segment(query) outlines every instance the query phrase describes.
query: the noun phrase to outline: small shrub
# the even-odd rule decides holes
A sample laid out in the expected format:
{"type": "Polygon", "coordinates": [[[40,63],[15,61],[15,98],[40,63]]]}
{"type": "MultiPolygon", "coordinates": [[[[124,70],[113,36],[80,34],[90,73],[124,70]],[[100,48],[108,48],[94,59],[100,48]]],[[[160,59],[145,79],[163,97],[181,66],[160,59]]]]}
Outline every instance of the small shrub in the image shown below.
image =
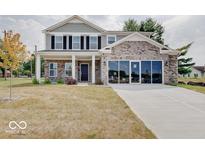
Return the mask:
{"type": "Polygon", "coordinates": [[[35,78],[33,78],[32,83],[35,84],[39,84],[39,81],[35,78]]]}
{"type": "Polygon", "coordinates": [[[94,133],[95,134],[91,134],[87,135],[87,138],[90,139],[95,139],[97,135],[94,133]]]}
{"type": "Polygon", "coordinates": [[[194,74],[194,78],[198,78],[198,74],[194,74]]]}
{"type": "Polygon", "coordinates": [[[74,79],[71,77],[66,77],[65,80],[65,84],[72,85],[78,84],[77,83],[76,79],[74,79]]]}
{"type": "Polygon", "coordinates": [[[63,84],[64,83],[63,79],[58,79],[57,82],[59,84],[63,84]]]}
{"type": "Polygon", "coordinates": [[[183,81],[178,81],[178,84],[187,84],[183,81]]]}
{"type": "Polygon", "coordinates": [[[46,78],[44,82],[44,84],[51,84],[51,83],[50,79],[46,78]]]}
{"type": "Polygon", "coordinates": [[[202,82],[196,82],[190,81],[186,84],[196,86],[203,86],[205,84],[202,82]]]}
{"type": "Polygon", "coordinates": [[[25,75],[29,77],[31,76],[31,71],[29,70],[24,70],[23,73],[23,75],[25,75]]]}
{"type": "Polygon", "coordinates": [[[99,79],[97,79],[95,84],[98,85],[103,85],[103,82],[99,79]]]}
{"type": "Polygon", "coordinates": [[[15,70],[11,73],[15,76],[13,77],[17,77],[19,72],[18,70],[15,70]]]}

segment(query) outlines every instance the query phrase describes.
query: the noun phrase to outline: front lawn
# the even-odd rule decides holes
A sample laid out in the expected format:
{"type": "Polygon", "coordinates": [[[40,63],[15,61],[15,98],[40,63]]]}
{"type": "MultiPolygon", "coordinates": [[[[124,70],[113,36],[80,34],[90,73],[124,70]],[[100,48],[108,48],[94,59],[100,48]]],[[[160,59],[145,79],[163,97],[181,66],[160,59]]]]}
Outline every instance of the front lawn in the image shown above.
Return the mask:
{"type": "Polygon", "coordinates": [[[204,93],[205,95],[205,87],[200,86],[196,86],[183,84],[178,84],[178,86],[184,88],[192,90],[197,92],[204,93]]]}
{"type": "MultiPolygon", "coordinates": [[[[178,84],[178,86],[184,88],[192,90],[197,92],[204,93],[205,95],[205,87],[192,85],[182,84],[178,84]]],[[[184,82],[184,83],[188,83],[189,81],[196,82],[205,82],[205,78],[180,78],[177,80],[184,82]]]]}
{"type": "MultiPolygon", "coordinates": [[[[32,84],[32,80],[29,78],[12,78],[11,82],[13,86],[25,86],[25,85],[29,86],[30,85],[31,86],[32,84]]],[[[8,78],[5,80],[4,78],[0,78],[0,87],[6,87],[10,85],[10,78],[8,78]]]]}
{"type": "Polygon", "coordinates": [[[195,82],[205,82],[205,78],[180,78],[177,80],[182,81],[186,83],[190,81],[195,82]]]}
{"type": "Polygon", "coordinates": [[[8,89],[9,82],[1,79],[0,82],[0,138],[155,138],[151,131],[147,129],[143,122],[136,116],[119,96],[109,87],[97,86],[79,86],[57,85],[32,85],[30,79],[13,79],[14,86],[12,90],[14,98],[17,98],[17,101],[13,103],[5,102],[4,98],[8,97],[9,87],[8,89]],[[18,122],[23,121],[27,121],[28,126],[25,130],[19,131],[11,130],[8,126],[9,122],[13,120],[18,122]]]}

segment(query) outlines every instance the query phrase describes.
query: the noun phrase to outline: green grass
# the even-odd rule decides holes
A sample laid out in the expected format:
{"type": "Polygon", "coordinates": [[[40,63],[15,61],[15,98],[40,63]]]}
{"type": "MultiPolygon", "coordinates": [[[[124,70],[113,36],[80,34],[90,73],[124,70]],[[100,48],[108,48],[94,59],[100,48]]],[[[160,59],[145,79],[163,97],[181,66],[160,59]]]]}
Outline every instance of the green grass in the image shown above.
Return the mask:
{"type": "Polygon", "coordinates": [[[192,90],[197,92],[204,93],[205,95],[205,87],[199,86],[195,86],[182,84],[178,84],[178,86],[184,88],[192,90]]]}
{"type": "MultiPolygon", "coordinates": [[[[192,90],[197,92],[204,93],[205,95],[205,87],[200,86],[196,86],[183,84],[178,84],[178,86],[184,88],[192,90]]],[[[205,78],[180,78],[177,80],[182,81],[186,83],[190,82],[188,81],[199,82],[205,82],[205,78]]]]}
{"type": "Polygon", "coordinates": [[[13,83],[12,93],[14,98],[19,98],[14,102],[12,103],[5,101],[4,97],[8,97],[9,89],[9,81],[5,81],[1,79],[0,84],[0,138],[92,138],[155,138],[155,136],[144,124],[130,109],[126,104],[112,89],[112,88],[100,86],[70,86],[62,84],[52,85],[32,85],[30,79],[13,79],[12,83],[13,83]],[[19,122],[23,120],[27,122],[28,126],[26,130],[20,131],[13,131],[8,128],[8,122],[13,120],[19,122]]]}
{"type": "MultiPolygon", "coordinates": [[[[32,86],[32,80],[29,78],[12,78],[11,82],[12,84],[12,86],[16,87],[16,86],[20,87],[21,86],[32,86]]],[[[0,87],[8,87],[10,84],[10,78],[7,78],[7,80],[3,79],[5,78],[0,78],[0,87]]]]}
{"type": "Polygon", "coordinates": [[[205,78],[180,78],[177,80],[182,81],[186,83],[190,81],[197,82],[205,82],[205,78]]]}

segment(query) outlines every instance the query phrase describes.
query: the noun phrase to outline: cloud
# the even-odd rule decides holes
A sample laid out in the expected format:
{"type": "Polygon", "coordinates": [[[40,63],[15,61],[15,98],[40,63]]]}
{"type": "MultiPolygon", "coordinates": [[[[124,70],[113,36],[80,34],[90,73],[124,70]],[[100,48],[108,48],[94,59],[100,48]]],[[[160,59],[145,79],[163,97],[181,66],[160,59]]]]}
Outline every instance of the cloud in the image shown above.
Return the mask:
{"type": "Polygon", "coordinates": [[[205,43],[205,16],[177,16],[173,18],[163,23],[163,24],[165,27],[165,33],[164,35],[166,44],[168,44],[173,48],[177,48],[187,44],[191,42],[194,42],[189,51],[187,55],[188,56],[193,57],[197,65],[204,65],[205,63],[205,49],[204,51],[205,46],[204,41],[205,43]]]}
{"type": "MultiPolygon", "coordinates": [[[[35,20],[30,18],[31,19],[17,19],[10,17],[0,17],[0,29],[1,31],[6,30],[12,30],[12,31],[20,33],[21,35],[22,42],[27,45],[27,49],[33,51],[34,49],[34,45],[38,45],[40,47],[38,48],[43,48],[43,36],[41,32],[41,30],[45,28],[45,26],[44,26],[35,20]]],[[[1,35],[2,37],[2,32],[1,35]]]]}
{"type": "MultiPolygon", "coordinates": [[[[155,19],[165,27],[165,32],[164,36],[166,44],[173,48],[177,48],[182,46],[188,43],[193,41],[194,43],[190,49],[188,56],[193,57],[195,62],[199,65],[204,65],[205,55],[205,50],[204,52],[205,44],[205,16],[150,16],[155,19]]],[[[45,28],[50,26],[70,16],[68,15],[55,15],[37,16],[31,15],[33,16],[28,16],[22,15],[24,16],[0,16],[0,30],[2,31],[5,29],[9,30],[11,29],[15,31],[20,33],[22,37],[22,41],[27,45],[29,50],[32,51],[34,50],[34,45],[38,45],[38,49],[44,49],[44,39],[43,35],[41,31],[45,28]]],[[[146,19],[146,18],[151,17],[146,15],[141,16],[129,15],[123,16],[119,15],[109,16],[99,15],[95,15],[89,16],[85,15],[81,16],[88,20],[94,23],[107,30],[121,30],[123,26],[123,22],[129,18],[133,18],[139,22],[146,19]]],[[[2,36],[2,33],[0,33],[0,36],[2,36]]]]}
{"type": "Polygon", "coordinates": [[[120,20],[119,21],[120,17],[118,16],[107,16],[101,15],[89,16],[85,15],[87,16],[81,16],[84,18],[94,23],[107,30],[121,30],[121,24],[122,24],[120,20]]]}

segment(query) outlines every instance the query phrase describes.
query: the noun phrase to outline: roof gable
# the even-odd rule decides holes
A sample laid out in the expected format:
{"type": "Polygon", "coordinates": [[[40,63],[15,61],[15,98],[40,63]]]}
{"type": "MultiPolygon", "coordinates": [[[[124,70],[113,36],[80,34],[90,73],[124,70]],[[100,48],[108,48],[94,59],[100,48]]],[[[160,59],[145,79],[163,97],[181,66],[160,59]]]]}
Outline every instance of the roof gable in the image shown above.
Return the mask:
{"type": "Polygon", "coordinates": [[[205,66],[194,66],[192,67],[199,71],[204,72],[205,72],[205,66]]]}
{"type": "Polygon", "coordinates": [[[78,23],[84,24],[90,27],[91,28],[92,28],[99,32],[104,32],[106,31],[102,28],[82,18],[79,16],[76,15],[72,16],[69,18],[55,24],[43,30],[43,32],[49,32],[54,31],[54,30],[63,26],[69,23],[76,24],[80,24],[78,23]]]}
{"type": "Polygon", "coordinates": [[[112,48],[126,41],[144,41],[149,43],[155,46],[160,48],[161,53],[165,53],[169,54],[170,53],[176,54],[179,53],[175,50],[170,48],[155,41],[143,35],[138,32],[135,32],[131,34],[116,42],[112,44],[107,46],[100,50],[103,52],[107,50],[109,51],[112,48]]]}

